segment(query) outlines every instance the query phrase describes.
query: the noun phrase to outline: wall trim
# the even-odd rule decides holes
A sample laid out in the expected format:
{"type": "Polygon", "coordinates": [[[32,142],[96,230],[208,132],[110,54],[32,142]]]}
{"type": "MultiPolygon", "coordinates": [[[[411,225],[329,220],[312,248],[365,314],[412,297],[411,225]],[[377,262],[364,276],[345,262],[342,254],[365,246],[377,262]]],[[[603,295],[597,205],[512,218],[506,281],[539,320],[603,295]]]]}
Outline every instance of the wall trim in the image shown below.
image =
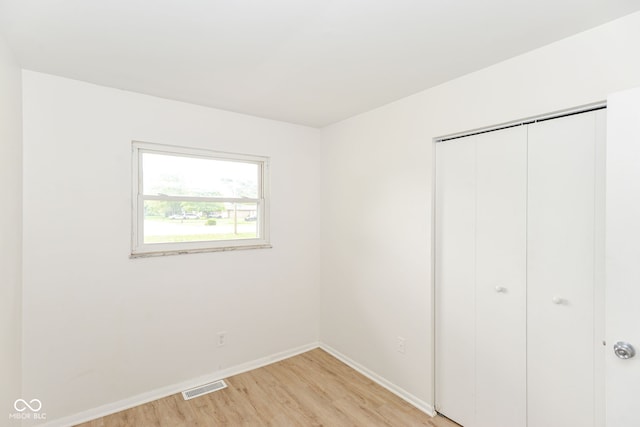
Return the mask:
{"type": "Polygon", "coordinates": [[[236,375],[274,363],[303,353],[319,347],[319,342],[313,342],[308,344],[260,358],[228,368],[210,373],[196,378],[163,387],[147,392],[68,416],[52,420],[42,425],[44,427],[69,427],[131,408],[178,393],[186,389],[192,388],[203,384],[236,375]]]}
{"type": "Polygon", "coordinates": [[[432,404],[428,403],[412,394],[358,363],[331,347],[321,342],[319,346],[320,348],[333,356],[373,381],[428,415],[433,417],[436,416],[436,412],[432,404]]]}

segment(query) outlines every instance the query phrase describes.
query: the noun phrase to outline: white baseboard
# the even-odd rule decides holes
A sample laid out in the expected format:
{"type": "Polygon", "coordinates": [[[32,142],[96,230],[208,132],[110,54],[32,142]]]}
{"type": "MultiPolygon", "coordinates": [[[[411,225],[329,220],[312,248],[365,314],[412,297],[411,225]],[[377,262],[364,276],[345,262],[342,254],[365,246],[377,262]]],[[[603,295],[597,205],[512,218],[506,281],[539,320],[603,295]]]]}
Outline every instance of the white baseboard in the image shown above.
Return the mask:
{"type": "Polygon", "coordinates": [[[68,427],[82,423],[118,412],[159,399],[163,398],[200,385],[239,374],[271,364],[297,355],[319,347],[319,343],[315,342],[309,344],[261,358],[179,383],[163,387],[85,411],[65,417],[49,421],[41,426],[44,427],[68,427]]]}
{"type": "Polygon", "coordinates": [[[233,376],[283,360],[319,347],[349,366],[430,416],[435,416],[436,413],[432,405],[420,399],[325,344],[316,342],[258,359],[196,378],[160,388],[75,414],[49,421],[41,427],[67,427],[79,424],[115,413],[156,400],[160,399],[203,384],[233,376]]]}
{"type": "Polygon", "coordinates": [[[431,416],[435,416],[436,412],[433,406],[394,384],[372,371],[351,359],[329,346],[323,343],[320,343],[320,348],[324,350],[341,361],[383,387],[396,395],[423,412],[431,416]]]}

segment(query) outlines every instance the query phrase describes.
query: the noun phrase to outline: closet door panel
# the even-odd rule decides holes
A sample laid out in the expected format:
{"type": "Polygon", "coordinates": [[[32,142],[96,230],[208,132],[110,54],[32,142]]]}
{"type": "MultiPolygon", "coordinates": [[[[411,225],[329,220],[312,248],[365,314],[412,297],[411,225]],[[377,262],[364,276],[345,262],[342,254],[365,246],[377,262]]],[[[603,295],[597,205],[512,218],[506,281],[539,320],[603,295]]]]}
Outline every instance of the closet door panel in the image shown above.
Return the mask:
{"type": "Polygon", "coordinates": [[[530,125],[528,141],[528,277],[527,296],[528,318],[527,324],[528,350],[527,372],[528,384],[528,427],[562,427],[571,426],[590,427],[594,425],[594,250],[595,202],[594,198],[595,178],[595,113],[585,113],[530,125]]]}
{"type": "Polygon", "coordinates": [[[476,206],[476,421],[475,427],[526,427],[526,233],[527,181],[527,134],[526,125],[513,128],[482,134],[477,137],[476,206]]]}
{"type": "Polygon", "coordinates": [[[476,147],[475,142],[465,139],[436,144],[436,267],[436,409],[448,417],[465,426],[472,427],[474,412],[474,369],[475,273],[474,269],[475,249],[475,167],[476,147]]]}

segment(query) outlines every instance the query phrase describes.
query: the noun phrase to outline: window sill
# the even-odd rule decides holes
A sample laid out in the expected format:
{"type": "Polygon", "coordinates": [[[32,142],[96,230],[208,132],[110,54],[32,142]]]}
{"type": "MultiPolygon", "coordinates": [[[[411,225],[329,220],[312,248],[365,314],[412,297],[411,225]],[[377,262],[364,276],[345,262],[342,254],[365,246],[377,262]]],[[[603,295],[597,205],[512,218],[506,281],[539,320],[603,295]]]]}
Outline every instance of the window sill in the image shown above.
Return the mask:
{"type": "Polygon", "coordinates": [[[272,248],[272,245],[268,243],[262,244],[220,247],[200,248],[187,249],[167,250],[152,251],[133,253],[130,255],[130,259],[143,258],[179,255],[198,253],[217,252],[221,252],[256,249],[268,249],[272,248]]]}

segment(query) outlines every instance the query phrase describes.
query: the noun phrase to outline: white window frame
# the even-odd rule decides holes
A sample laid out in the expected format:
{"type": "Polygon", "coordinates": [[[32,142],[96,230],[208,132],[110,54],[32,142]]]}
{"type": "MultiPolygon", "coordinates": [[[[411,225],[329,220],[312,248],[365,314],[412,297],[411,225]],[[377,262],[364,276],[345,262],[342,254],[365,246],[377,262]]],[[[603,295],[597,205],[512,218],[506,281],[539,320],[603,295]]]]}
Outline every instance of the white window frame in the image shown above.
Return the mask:
{"type": "Polygon", "coordinates": [[[222,152],[137,141],[132,141],[132,247],[131,258],[154,256],[247,249],[272,248],[269,239],[269,157],[222,152]],[[161,243],[144,243],[144,200],[207,202],[232,203],[257,203],[257,221],[258,238],[209,241],[161,243]],[[193,196],[143,195],[143,186],[142,153],[153,153],[171,156],[201,158],[213,160],[233,161],[258,165],[258,198],[201,197],[193,196]]]}

